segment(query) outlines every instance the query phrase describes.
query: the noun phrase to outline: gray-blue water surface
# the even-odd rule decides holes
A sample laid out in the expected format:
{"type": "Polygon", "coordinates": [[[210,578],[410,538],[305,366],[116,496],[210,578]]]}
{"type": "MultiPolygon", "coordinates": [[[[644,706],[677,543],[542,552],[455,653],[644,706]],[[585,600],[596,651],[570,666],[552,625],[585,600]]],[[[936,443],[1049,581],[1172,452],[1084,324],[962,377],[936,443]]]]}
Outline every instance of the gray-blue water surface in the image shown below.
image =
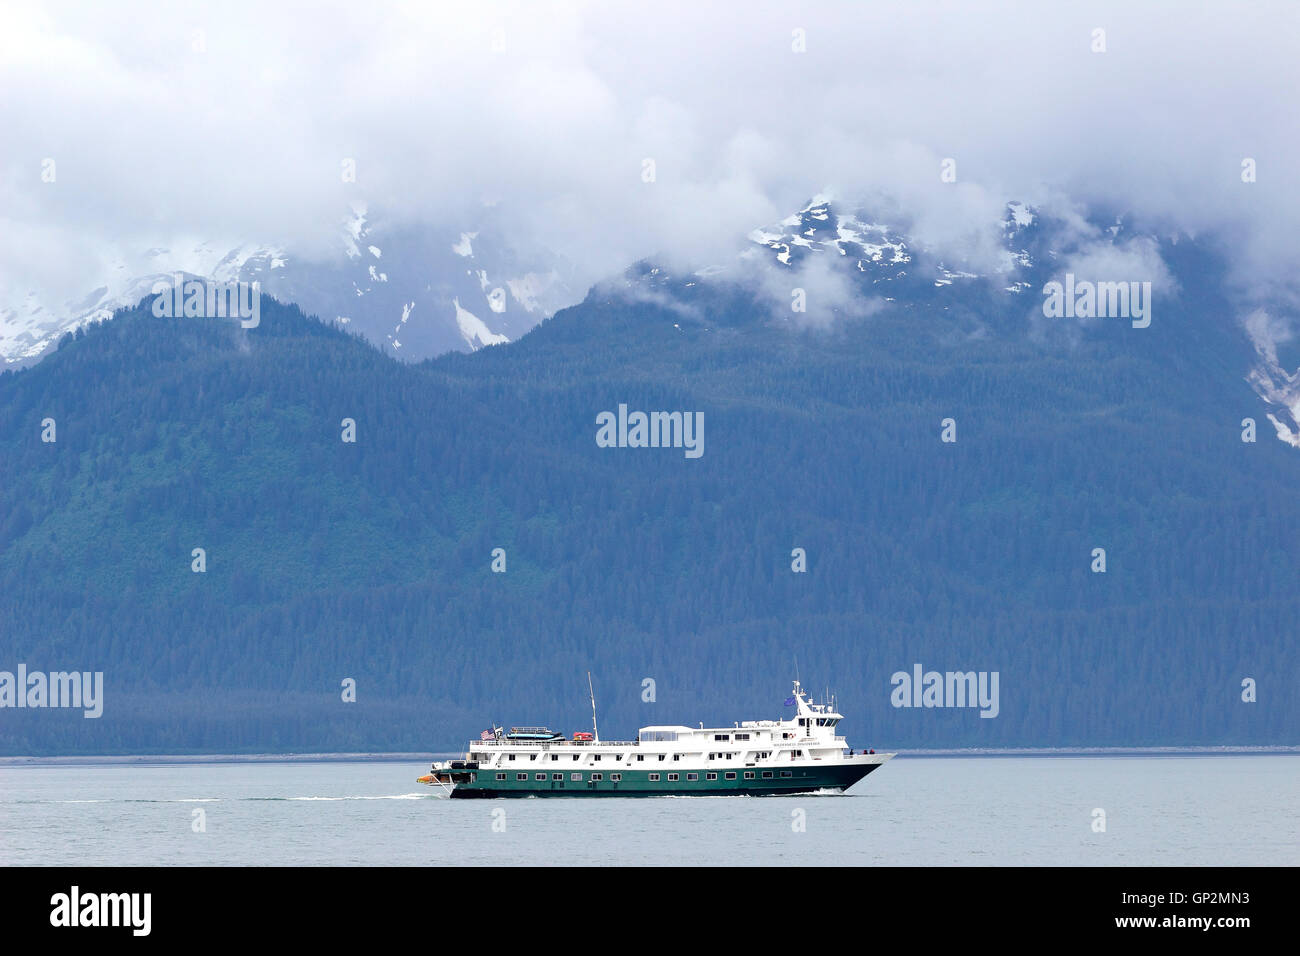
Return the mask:
{"type": "Polygon", "coordinates": [[[902,755],[841,796],[449,800],[415,782],[427,762],[275,762],[163,765],[32,765],[0,767],[0,863],[68,865],[463,865],[467,864],[948,865],[1243,865],[1300,863],[1300,755],[1005,757],[940,758],[902,755]]]}

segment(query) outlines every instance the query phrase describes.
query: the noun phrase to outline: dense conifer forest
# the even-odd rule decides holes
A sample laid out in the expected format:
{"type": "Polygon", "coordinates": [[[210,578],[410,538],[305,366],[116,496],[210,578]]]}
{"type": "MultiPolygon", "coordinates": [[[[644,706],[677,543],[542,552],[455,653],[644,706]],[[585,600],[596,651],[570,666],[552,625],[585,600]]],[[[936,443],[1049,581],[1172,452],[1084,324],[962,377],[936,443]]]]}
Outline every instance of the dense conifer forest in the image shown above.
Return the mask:
{"type": "Polygon", "coordinates": [[[1105,323],[1067,335],[1036,328],[1032,300],[1013,313],[992,296],[898,303],[864,319],[800,328],[733,287],[601,288],[514,343],[407,366],[287,305],[263,301],[261,324],[153,317],[147,304],[72,336],[35,368],[0,375],[0,669],[103,671],[104,717],[65,710],[0,711],[0,754],[451,750],[493,723],[587,727],[586,671],[593,672],[603,735],[626,740],[640,725],[778,717],[796,667],[808,688],[836,692],[851,745],[881,748],[1296,743],[1300,719],[1297,573],[1300,453],[1277,441],[1244,377],[1252,354],[1210,281],[1183,281],[1181,297],[1143,331],[1105,323]],[[891,673],[924,669],[1000,672],[1000,712],[891,707],[891,673]],[[678,448],[598,448],[595,416],[618,408],[703,412],[704,455],[691,460],[678,448]],[[1245,416],[1260,420],[1259,442],[1240,440],[1245,416]],[[1243,679],[1257,682],[1258,702],[1242,702],[1243,679]],[[955,420],[956,442],[941,441],[943,419],[955,420]],[[1105,548],[1106,572],[1094,573],[1094,548],[1105,548]],[[42,441],[44,419],[55,420],[57,440],[42,441]]]}

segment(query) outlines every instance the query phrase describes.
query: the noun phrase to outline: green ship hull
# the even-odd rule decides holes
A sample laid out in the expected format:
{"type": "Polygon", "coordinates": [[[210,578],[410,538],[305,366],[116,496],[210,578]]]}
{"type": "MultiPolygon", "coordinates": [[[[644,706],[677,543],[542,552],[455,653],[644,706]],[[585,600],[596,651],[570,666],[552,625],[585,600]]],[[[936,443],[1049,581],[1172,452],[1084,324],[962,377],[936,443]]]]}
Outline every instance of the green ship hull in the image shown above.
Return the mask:
{"type": "Polygon", "coordinates": [[[882,764],[845,764],[825,767],[796,766],[786,769],[737,768],[733,770],[701,771],[658,771],[632,770],[609,772],[575,771],[516,771],[468,770],[451,772],[451,798],[574,797],[734,796],[739,795],[762,796],[803,793],[821,790],[846,790],[882,764]]]}

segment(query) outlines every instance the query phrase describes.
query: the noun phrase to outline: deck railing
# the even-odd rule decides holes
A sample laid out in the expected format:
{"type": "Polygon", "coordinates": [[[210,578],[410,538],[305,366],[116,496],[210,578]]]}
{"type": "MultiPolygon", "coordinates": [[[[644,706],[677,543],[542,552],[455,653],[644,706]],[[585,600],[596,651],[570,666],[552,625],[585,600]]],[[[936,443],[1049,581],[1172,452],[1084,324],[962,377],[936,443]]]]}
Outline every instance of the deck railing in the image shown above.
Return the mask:
{"type": "MultiPolygon", "coordinates": [[[[585,747],[618,747],[639,746],[641,741],[605,740],[517,740],[501,738],[489,740],[470,740],[468,749],[515,747],[534,747],[547,748],[554,745],[585,747]]],[[[731,749],[757,749],[760,744],[765,747],[796,744],[815,744],[822,741],[817,737],[802,736],[778,741],[717,741],[719,747],[725,743],[731,745],[731,749]]],[[[847,745],[847,739],[843,736],[833,736],[828,743],[847,745]]],[[[670,743],[673,741],[657,741],[663,743],[670,743]]],[[[707,742],[710,746],[714,742],[707,742]]]]}
{"type": "Polygon", "coordinates": [[[467,748],[471,750],[487,747],[540,747],[545,748],[553,745],[574,746],[639,746],[639,741],[622,741],[608,740],[592,741],[559,739],[551,740],[514,740],[501,738],[490,740],[471,740],[467,748]]]}

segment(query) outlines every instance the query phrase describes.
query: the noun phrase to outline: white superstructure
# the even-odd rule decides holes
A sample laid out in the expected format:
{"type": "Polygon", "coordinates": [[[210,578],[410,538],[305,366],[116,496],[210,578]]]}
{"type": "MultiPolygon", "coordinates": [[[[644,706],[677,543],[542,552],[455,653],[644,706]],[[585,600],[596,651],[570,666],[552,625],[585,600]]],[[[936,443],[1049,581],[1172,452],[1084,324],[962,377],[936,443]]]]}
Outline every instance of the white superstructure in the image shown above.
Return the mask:
{"type": "MultiPolygon", "coordinates": [[[[851,782],[893,757],[894,753],[854,752],[836,729],[843,717],[831,703],[815,703],[795,680],[793,693],[794,715],[787,719],[742,721],[727,727],[656,725],[641,728],[635,741],[601,740],[595,731],[574,736],[591,739],[518,739],[495,728],[491,738],[470,742],[464,761],[434,763],[433,776],[452,771],[475,771],[475,781],[525,782],[563,779],[565,783],[622,783],[628,771],[647,784],[715,782],[724,790],[728,781],[774,782],[795,777],[808,778],[811,770],[814,778],[851,782]],[[848,768],[861,767],[863,772],[854,775],[848,768]]],[[[518,728],[520,732],[541,733],[541,728],[518,728]]]]}

